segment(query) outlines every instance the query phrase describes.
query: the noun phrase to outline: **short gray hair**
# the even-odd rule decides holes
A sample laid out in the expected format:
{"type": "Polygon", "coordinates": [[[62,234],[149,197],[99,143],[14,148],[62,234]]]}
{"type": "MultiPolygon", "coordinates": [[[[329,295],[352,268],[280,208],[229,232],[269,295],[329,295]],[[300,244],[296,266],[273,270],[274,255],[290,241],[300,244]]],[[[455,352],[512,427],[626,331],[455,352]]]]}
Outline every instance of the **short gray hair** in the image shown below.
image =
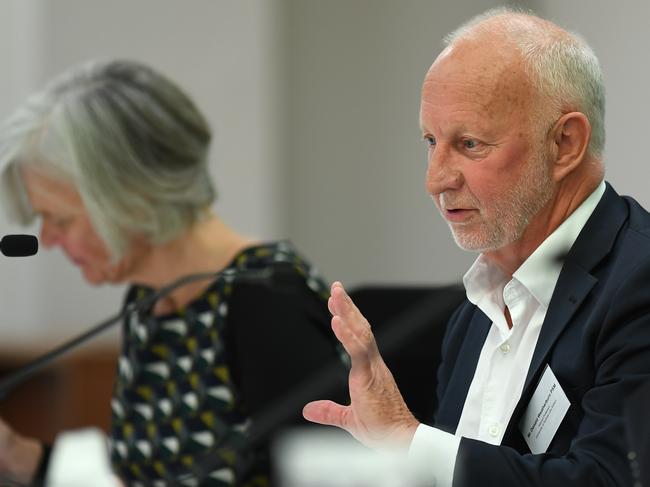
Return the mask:
{"type": "Polygon", "coordinates": [[[212,132],[206,120],[189,97],[171,81],[149,67],[134,61],[89,62],[76,67],[54,79],[44,90],[33,95],[8,119],[0,130],[0,168],[2,172],[2,192],[11,218],[28,224],[35,216],[28,202],[20,175],[20,164],[35,164],[70,181],[80,194],[94,227],[116,260],[128,250],[130,238],[135,235],[143,236],[154,245],[169,241],[187,229],[203,216],[216,197],[208,168],[208,155],[212,132]]]}
{"type": "Polygon", "coordinates": [[[539,115],[545,118],[557,116],[565,110],[575,110],[584,114],[590,122],[592,131],[587,153],[600,160],[604,151],[605,141],[605,91],[602,71],[598,60],[594,52],[578,34],[567,31],[529,11],[507,7],[499,7],[488,11],[475,17],[444,38],[447,45],[490,30],[493,22],[498,22],[500,33],[513,42],[522,55],[528,75],[539,95],[538,104],[539,115]]]}

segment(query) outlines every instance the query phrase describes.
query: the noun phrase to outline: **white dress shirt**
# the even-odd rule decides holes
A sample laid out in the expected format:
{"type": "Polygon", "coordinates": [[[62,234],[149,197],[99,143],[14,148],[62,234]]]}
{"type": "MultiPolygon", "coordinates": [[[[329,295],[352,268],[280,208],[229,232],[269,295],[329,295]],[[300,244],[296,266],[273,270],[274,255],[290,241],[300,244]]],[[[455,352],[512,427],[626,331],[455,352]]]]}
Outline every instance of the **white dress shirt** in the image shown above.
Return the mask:
{"type": "Polygon", "coordinates": [[[455,435],[424,425],[419,425],[408,453],[417,459],[426,460],[431,467],[436,487],[451,486],[460,438],[465,437],[499,445],[520,397],[540,332],[562,265],[560,257],[570,249],[606,190],[602,181],[599,186],[526,260],[509,279],[499,268],[481,254],[463,278],[468,300],[479,308],[492,322],[478,360],[476,370],[467,395],[455,435]],[[508,327],[504,314],[505,305],[510,313],[513,328],[508,327]]]}

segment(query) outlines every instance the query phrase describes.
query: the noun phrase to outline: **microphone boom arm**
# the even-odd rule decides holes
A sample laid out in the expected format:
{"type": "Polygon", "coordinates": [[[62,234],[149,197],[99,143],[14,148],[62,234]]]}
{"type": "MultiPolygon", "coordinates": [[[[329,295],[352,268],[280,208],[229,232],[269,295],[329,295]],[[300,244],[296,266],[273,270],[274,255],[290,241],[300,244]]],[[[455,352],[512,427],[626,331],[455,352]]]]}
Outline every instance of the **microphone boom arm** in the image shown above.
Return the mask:
{"type": "Polygon", "coordinates": [[[230,272],[201,273],[184,276],[144,298],[128,305],[120,312],[96,325],[72,339],[29,362],[13,373],[0,380],[0,400],[4,399],[14,388],[33,376],[42,369],[54,361],[86,342],[109,329],[126,316],[134,311],[141,312],[147,310],[159,299],[167,295],[177,288],[192,282],[212,278],[216,278],[221,275],[227,276],[230,272]]]}

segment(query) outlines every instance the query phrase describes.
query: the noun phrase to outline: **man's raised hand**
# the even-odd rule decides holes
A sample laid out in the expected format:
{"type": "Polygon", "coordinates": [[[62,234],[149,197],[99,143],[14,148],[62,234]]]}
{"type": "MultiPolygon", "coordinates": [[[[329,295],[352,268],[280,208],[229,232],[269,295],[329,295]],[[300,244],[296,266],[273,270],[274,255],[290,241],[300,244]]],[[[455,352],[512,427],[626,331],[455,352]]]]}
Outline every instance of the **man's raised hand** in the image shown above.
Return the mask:
{"type": "Polygon", "coordinates": [[[335,282],[332,286],[328,306],[333,316],[331,323],[333,331],[351,358],[351,368],[349,376],[349,390],[351,405],[344,406],[331,401],[321,400],[308,403],[303,410],[303,415],[307,420],[322,424],[337,426],[347,431],[363,444],[371,448],[385,447],[408,447],[419,424],[406,405],[390,372],[380,354],[370,325],[345,291],[341,283],[335,282]]]}

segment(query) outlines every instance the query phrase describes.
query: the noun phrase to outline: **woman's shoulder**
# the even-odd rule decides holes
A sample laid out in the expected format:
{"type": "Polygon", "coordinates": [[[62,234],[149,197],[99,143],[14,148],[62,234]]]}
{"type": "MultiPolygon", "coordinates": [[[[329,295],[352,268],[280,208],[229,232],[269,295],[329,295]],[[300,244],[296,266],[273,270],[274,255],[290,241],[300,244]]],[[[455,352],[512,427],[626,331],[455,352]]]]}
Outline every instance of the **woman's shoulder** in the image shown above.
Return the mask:
{"type": "Polygon", "coordinates": [[[243,248],[234,258],[228,267],[232,267],[238,269],[258,268],[279,263],[286,263],[306,265],[310,265],[306,259],[301,255],[290,241],[286,240],[273,241],[257,243],[243,248]]]}
{"type": "MultiPolygon", "coordinates": [[[[257,282],[267,281],[271,285],[279,283],[279,287],[284,289],[287,281],[293,289],[298,281],[303,281],[311,291],[325,299],[329,294],[329,288],[325,280],[320,273],[296,248],[290,241],[285,240],[256,243],[241,249],[221,271],[215,271],[211,284],[201,294],[187,304],[185,308],[207,308],[216,301],[228,300],[234,283],[257,282]]],[[[135,302],[146,298],[154,292],[152,288],[138,284],[133,284],[127,289],[123,302],[123,308],[135,302]]],[[[176,317],[178,313],[172,313],[172,318],[176,317]]]]}
{"type": "Polygon", "coordinates": [[[279,240],[281,241],[264,242],[247,247],[240,251],[227,268],[236,275],[245,273],[249,271],[260,271],[269,270],[271,276],[281,280],[289,273],[305,281],[308,287],[318,294],[329,295],[329,288],[324,278],[315,266],[297,250],[293,243],[287,240],[279,240]]]}

